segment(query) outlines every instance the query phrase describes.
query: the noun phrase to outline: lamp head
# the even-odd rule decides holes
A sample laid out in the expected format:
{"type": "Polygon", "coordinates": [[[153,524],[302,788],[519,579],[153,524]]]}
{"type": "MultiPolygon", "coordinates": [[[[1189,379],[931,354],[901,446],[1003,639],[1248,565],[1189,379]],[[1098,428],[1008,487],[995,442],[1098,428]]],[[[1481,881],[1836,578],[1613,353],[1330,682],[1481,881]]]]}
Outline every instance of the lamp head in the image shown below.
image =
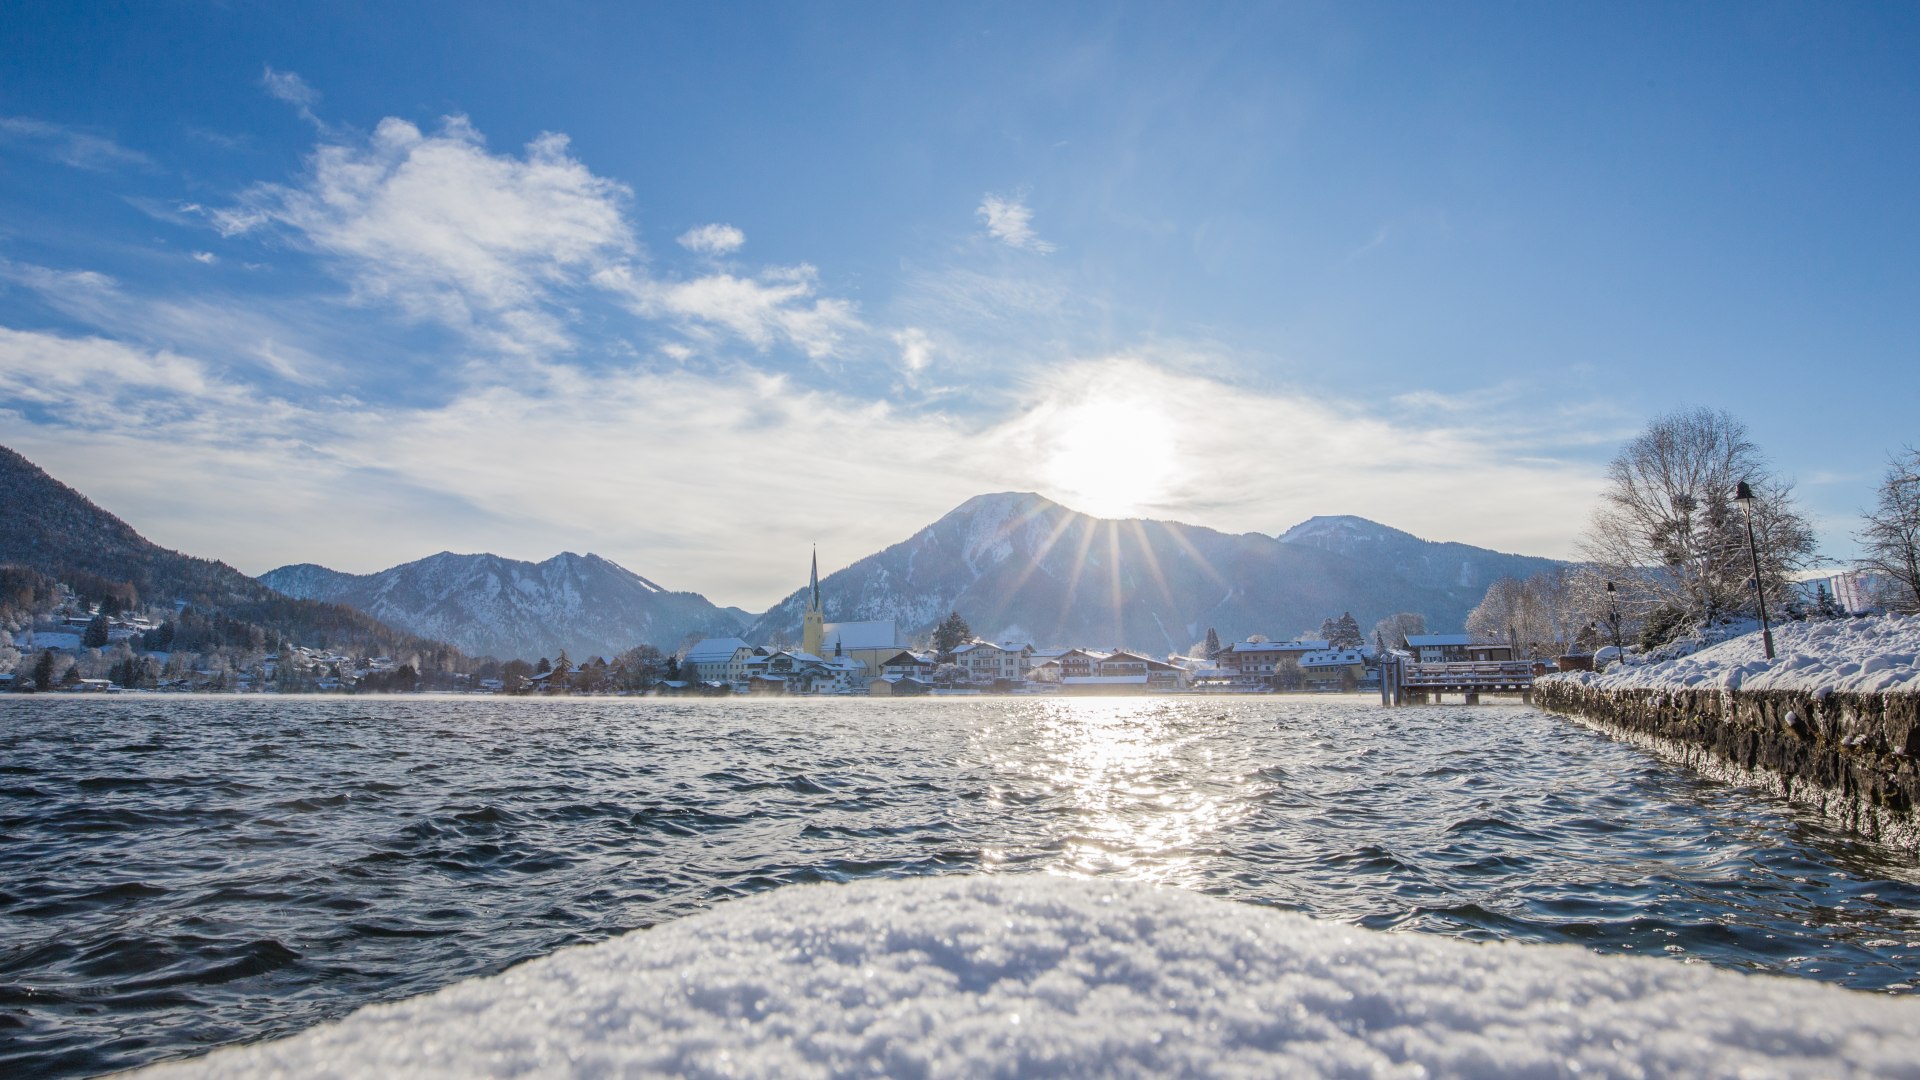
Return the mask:
{"type": "Polygon", "coordinates": [[[1616,591],[1615,584],[1611,581],[1607,581],[1605,584],[1605,591],[1613,595],[1616,591]]]}
{"type": "Polygon", "coordinates": [[[1745,480],[1737,482],[1734,500],[1742,506],[1743,510],[1750,510],[1752,501],[1754,497],[1749,485],[1745,480]]]}

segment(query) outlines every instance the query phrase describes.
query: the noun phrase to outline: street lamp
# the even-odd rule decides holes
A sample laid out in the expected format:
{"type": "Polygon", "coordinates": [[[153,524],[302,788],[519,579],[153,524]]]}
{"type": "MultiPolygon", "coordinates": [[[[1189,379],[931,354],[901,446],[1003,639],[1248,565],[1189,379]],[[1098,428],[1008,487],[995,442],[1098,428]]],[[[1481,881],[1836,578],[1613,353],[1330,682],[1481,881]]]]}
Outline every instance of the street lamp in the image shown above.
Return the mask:
{"type": "Polygon", "coordinates": [[[1620,635],[1620,617],[1617,605],[1616,585],[1610,580],[1605,583],[1605,590],[1608,596],[1609,608],[1609,621],[1616,653],[1615,664],[1624,663],[1624,655],[1620,635]]]}
{"type": "Polygon", "coordinates": [[[1759,616],[1762,624],[1763,644],[1766,658],[1770,661],[1775,657],[1774,647],[1767,616],[1762,579],[1754,535],[1752,514],[1754,495],[1748,483],[1743,480],[1737,483],[1735,500],[1742,508],[1745,516],[1749,547],[1753,568],[1753,579],[1758,605],[1759,616]]]}

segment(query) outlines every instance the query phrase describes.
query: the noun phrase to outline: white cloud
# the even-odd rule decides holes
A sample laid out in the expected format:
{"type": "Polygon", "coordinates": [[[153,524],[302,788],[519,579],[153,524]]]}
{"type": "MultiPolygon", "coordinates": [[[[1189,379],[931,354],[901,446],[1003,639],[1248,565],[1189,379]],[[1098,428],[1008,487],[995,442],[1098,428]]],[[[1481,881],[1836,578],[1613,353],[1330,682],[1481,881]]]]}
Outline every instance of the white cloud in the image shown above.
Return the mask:
{"type": "Polygon", "coordinates": [[[745,237],[743,231],[734,226],[716,223],[699,226],[681,235],[677,241],[681,246],[696,253],[716,256],[731,253],[745,244],[745,237]]]}
{"type": "Polygon", "coordinates": [[[384,119],[366,142],[322,144],[312,156],[310,174],[297,186],[269,184],[255,187],[236,206],[214,213],[221,231],[232,236],[276,225],[290,231],[297,242],[327,257],[362,301],[391,301],[414,317],[442,322],[490,348],[511,353],[554,352],[572,346],[563,318],[551,308],[557,292],[579,285],[594,273],[617,264],[636,249],[622,207],[629,193],[624,185],[595,175],[569,154],[566,137],[547,133],[527,145],[524,156],[491,153],[466,118],[452,117],[433,135],[399,119],[384,119]]]}
{"type": "Polygon", "coordinates": [[[63,125],[24,117],[0,117],[0,142],[25,144],[39,153],[63,164],[82,169],[101,171],[128,166],[150,166],[153,162],[144,154],[121,146],[110,139],[63,125]]]}
{"type": "Polygon", "coordinates": [[[218,257],[213,253],[206,251],[196,251],[191,254],[191,258],[196,261],[206,265],[212,265],[218,263],[218,257]]]}
{"type": "Polygon", "coordinates": [[[711,338],[715,330],[724,331],[763,351],[781,343],[793,345],[815,361],[833,354],[847,334],[863,329],[850,302],[817,296],[817,271],[809,265],[771,268],[755,278],[721,272],[679,281],[648,278],[625,266],[607,268],[595,277],[596,283],[622,297],[631,311],[645,318],[668,318],[694,337],[711,338]]]}
{"type": "Polygon", "coordinates": [[[926,369],[932,361],[933,344],[928,335],[920,329],[910,327],[892,334],[892,338],[900,349],[901,366],[909,376],[916,375],[926,369]]]}
{"type": "Polygon", "coordinates": [[[1032,211],[1019,196],[1005,196],[986,194],[975,213],[985,224],[989,236],[1009,247],[1043,253],[1055,250],[1052,244],[1040,239],[1032,228],[1032,211]]]}

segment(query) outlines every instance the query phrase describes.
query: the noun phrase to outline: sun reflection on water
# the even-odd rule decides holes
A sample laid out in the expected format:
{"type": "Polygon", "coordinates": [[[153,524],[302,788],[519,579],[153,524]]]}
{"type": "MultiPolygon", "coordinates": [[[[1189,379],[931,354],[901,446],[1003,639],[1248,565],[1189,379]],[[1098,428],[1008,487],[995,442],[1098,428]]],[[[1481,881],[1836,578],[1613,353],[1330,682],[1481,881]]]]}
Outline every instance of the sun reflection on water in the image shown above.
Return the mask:
{"type": "MultiPolygon", "coordinates": [[[[1215,770],[1207,726],[1193,723],[1190,704],[1148,699],[1053,699],[1032,704],[1015,725],[982,734],[1000,781],[994,799],[1007,803],[1049,802],[1056,828],[1048,847],[1047,870],[1082,877],[1116,875],[1166,885],[1205,889],[1201,863],[1220,853],[1210,840],[1246,816],[1250,802],[1238,776],[1215,770]],[[1024,737],[1017,743],[1004,741],[1004,735],[1017,731],[1024,737]]],[[[1006,857],[1006,852],[987,852],[988,865],[1006,857]]]]}

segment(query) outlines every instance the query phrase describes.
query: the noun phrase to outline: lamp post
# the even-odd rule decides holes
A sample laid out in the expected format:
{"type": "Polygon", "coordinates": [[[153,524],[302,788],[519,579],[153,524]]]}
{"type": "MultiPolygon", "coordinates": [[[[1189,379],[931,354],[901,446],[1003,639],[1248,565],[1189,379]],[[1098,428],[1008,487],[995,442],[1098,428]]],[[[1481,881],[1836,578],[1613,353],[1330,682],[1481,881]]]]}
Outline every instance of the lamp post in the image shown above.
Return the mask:
{"type": "Polygon", "coordinates": [[[1762,579],[1754,535],[1752,513],[1754,496],[1748,483],[1743,480],[1737,483],[1735,501],[1743,508],[1753,568],[1753,578],[1762,630],[1765,657],[1770,661],[1775,657],[1774,647],[1767,616],[1762,579]]]}
{"type": "Polygon", "coordinates": [[[1616,585],[1610,580],[1604,584],[1609,604],[1609,621],[1616,653],[1615,663],[1624,663],[1624,655],[1620,635],[1620,617],[1617,605],[1616,585]]]}

